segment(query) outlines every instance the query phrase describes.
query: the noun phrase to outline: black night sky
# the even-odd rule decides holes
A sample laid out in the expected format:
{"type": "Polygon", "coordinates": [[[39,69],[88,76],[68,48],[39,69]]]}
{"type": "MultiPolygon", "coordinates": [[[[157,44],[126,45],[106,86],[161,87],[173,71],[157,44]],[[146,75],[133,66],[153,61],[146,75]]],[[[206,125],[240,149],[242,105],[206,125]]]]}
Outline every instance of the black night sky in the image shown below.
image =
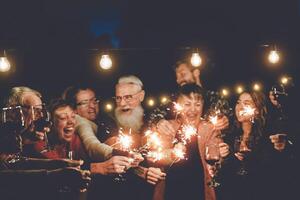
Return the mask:
{"type": "Polygon", "coordinates": [[[285,1],[263,0],[239,1],[194,0],[178,1],[107,0],[77,1],[71,0],[1,0],[0,9],[0,50],[5,49],[12,64],[13,70],[5,74],[0,74],[0,93],[2,97],[11,86],[25,85],[41,91],[46,100],[60,95],[63,90],[68,86],[81,82],[92,84],[97,89],[100,96],[105,99],[113,95],[115,81],[122,74],[137,74],[143,81],[148,94],[157,95],[170,91],[174,91],[175,83],[175,78],[172,66],[177,60],[192,53],[184,47],[198,48],[204,57],[205,63],[203,67],[202,78],[206,87],[212,89],[218,89],[222,86],[232,87],[239,82],[246,84],[256,80],[262,81],[267,89],[276,82],[278,77],[284,73],[292,76],[297,88],[297,83],[299,76],[298,70],[300,62],[299,52],[300,48],[300,0],[291,0],[285,1]],[[275,69],[267,66],[264,56],[268,49],[264,44],[276,44],[283,54],[284,58],[279,68],[275,69]],[[101,50],[114,49],[111,53],[114,60],[113,70],[109,72],[100,71],[98,64],[101,50]]]}

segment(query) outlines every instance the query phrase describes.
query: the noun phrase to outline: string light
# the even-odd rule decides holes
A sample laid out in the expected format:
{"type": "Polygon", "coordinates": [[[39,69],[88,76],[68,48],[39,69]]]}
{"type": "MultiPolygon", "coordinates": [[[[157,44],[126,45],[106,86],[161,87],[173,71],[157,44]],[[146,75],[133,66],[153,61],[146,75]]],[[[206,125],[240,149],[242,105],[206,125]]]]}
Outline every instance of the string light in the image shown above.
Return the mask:
{"type": "Polygon", "coordinates": [[[192,66],[197,67],[198,67],[202,64],[202,60],[198,52],[194,53],[192,53],[191,62],[192,66]]]}
{"type": "Polygon", "coordinates": [[[244,91],[244,87],[240,85],[239,84],[236,88],[236,92],[239,94],[240,94],[244,91]]]}
{"type": "Polygon", "coordinates": [[[153,98],[149,98],[148,101],[148,106],[153,107],[155,104],[155,100],[153,98]]]}
{"type": "Polygon", "coordinates": [[[161,99],[161,103],[164,104],[168,103],[169,100],[167,96],[162,96],[161,99]]]}
{"type": "Polygon", "coordinates": [[[281,84],[286,85],[290,82],[289,81],[290,77],[286,76],[282,76],[280,79],[281,84]]]}
{"type": "Polygon", "coordinates": [[[253,90],[258,91],[260,91],[262,86],[260,86],[262,85],[258,83],[254,83],[253,86],[253,90]]]}
{"type": "Polygon", "coordinates": [[[0,72],[6,72],[10,70],[11,66],[9,60],[7,59],[5,49],[4,52],[3,56],[0,57],[0,72]]]}
{"type": "Polygon", "coordinates": [[[277,50],[271,50],[268,56],[268,59],[271,64],[275,64],[279,62],[280,58],[279,54],[277,50]]]}
{"type": "Polygon", "coordinates": [[[105,110],[109,112],[112,111],[113,107],[114,106],[110,103],[106,103],[105,106],[105,110]]]}
{"type": "Polygon", "coordinates": [[[225,88],[224,87],[221,91],[222,96],[226,96],[225,97],[229,96],[229,90],[225,88]]]}
{"type": "Polygon", "coordinates": [[[100,63],[100,67],[105,70],[107,70],[111,68],[112,66],[112,61],[109,55],[108,54],[104,54],[101,56],[100,63]]]}

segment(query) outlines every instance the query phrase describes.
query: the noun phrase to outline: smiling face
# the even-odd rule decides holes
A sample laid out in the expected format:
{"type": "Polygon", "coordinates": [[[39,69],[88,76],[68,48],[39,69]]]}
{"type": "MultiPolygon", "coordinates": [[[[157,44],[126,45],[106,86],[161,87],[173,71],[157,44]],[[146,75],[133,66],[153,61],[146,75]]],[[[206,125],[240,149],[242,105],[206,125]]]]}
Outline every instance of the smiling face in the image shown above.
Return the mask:
{"type": "Polygon", "coordinates": [[[57,135],[59,140],[62,142],[69,142],[71,141],[74,134],[75,128],[75,122],[76,124],[75,117],[75,113],[73,109],[69,106],[63,106],[65,107],[61,107],[57,108],[54,112],[53,121],[54,122],[53,127],[54,131],[57,135]]]}
{"type": "Polygon", "coordinates": [[[24,109],[23,108],[25,122],[25,126],[26,128],[35,120],[35,116],[33,110],[34,109],[41,109],[42,107],[42,102],[40,97],[39,97],[35,94],[31,92],[27,92],[22,95],[22,102],[24,109]]]}
{"type": "Polygon", "coordinates": [[[180,113],[181,118],[183,119],[183,123],[188,124],[190,124],[196,126],[199,124],[202,115],[203,109],[203,98],[198,94],[192,93],[188,96],[184,95],[180,95],[178,98],[177,103],[182,106],[182,110],[180,113]]]}
{"type": "Polygon", "coordinates": [[[76,113],[82,117],[83,117],[91,121],[97,120],[96,119],[96,118],[99,112],[99,102],[96,98],[95,94],[92,90],[88,89],[86,90],[80,90],[76,95],[76,113]]]}
{"type": "Polygon", "coordinates": [[[241,122],[250,122],[253,117],[258,114],[257,108],[254,101],[249,93],[244,93],[240,95],[235,107],[235,113],[238,121],[241,122]],[[251,111],[249,113],[245,112],[245,110],[251,111]]]}
{"type": "Polygon", "coordinates": [[[123,84],[117,84],[116,87],[115,97],[116,101],[116,106],[117,104],[116,110],[119,114],[124,115],[130,116],[133,112],[134,109],[141,106],[141,102],[143,101],[144,97],[144,92],[141,88],[141,87],[135,84],[125,83],[121,83],[123,84]]]}

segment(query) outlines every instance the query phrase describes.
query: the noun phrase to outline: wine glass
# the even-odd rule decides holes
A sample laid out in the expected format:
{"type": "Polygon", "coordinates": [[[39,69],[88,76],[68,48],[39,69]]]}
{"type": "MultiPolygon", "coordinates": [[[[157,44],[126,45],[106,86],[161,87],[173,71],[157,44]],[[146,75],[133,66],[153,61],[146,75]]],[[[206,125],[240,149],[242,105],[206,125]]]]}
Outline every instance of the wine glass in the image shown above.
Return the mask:
{"type": "Polygon", "coordinates": [[[15,137],[16,144],[16,148],[18,149],[13,149],[14,152],[15,150],[18,154],[22,152],[22,148],[23,146],[21,136],[21,132],[24,128],[25,124],[24,115],[21,106],[11,106],[9,107],[5,107],[1,109],[0,110],[0,133],[2,134],[6,134],[6,136],[11,137],[15,137]]]}
{"type": "Polygon", "coordinates": [[[51,149],[50,145],[49,144],[47,132],[46,133],[45,128],[49,128],[52,126],[52,122],[50,120],[50,114],[47,110],[45,104],[42,104],[42,106],[33,106],[31,107],[33,123],[34,125],[34,130],[36,131],[43,132],[44,134],[44,140],[45,144],[44,149],[39,153],[44,153],[50,151],[51,149]]]}
{"type": "Polygon", "coordinates": [[[210,182],[208,183],[209,187],[213,187],[214,188],[219,186],[221,184],[216,181],[216,177],[218,170],[218,169],[220,165],[220,157],[221,159],[220,153],[220,149],[218,143],[210,143],[205,146],[205,159],[207,163],[215,168],[215,169],[214,173],[210,182]]]}
{"type": "Polygon", "coordinates": [[[21,106],[12,106],[10,107],[5,107],[0,110],[1,114],[0,115],[0,120],[1,128],[5,130],[5,131],[17,133],[23,129],[25,124],[23,111],[22,110],[21,106]]]}
{"type": "Polygon", "coordinates": [[[254,137],[250,136],[246,137],[242,136],[235,138],[234,148],[236,153],[240,153],[243,158],[243,159],[241,162],[241,166],[237,173],[239,175],[247,175],[248,173],[248,171],[245,164],[245,159],[247,159],[252,151],[254,143],[254,137]]]}

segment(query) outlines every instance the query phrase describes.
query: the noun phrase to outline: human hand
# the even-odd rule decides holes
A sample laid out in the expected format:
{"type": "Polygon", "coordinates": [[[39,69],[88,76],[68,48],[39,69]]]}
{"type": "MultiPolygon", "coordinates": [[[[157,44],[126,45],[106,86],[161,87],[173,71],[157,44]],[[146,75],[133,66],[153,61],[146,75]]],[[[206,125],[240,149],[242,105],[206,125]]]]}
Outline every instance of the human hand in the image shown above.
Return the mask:
{"type": "Polygon", "coordinates": [[[153,185],[157,184],[159,181],[164,180],[165,180],[166,174],[167,173],[163,173],[160,168],[149,167],[147,170],[146,175],[145,173],[145,178],[147,182],[153,185]]]}
{"type": "Polygon", "coordinates": [[[97,163],[92,163],[91,166],[91,172],[94,174],[100,174],[104,175],[113,174],[118,174],[125,173],[125,170],[129,168],[131,164],[130,159],[130,158],[123,156],[113,156],[108,160],[103,162],[97,163]]]}
{"type": "Polygon", "coordinates": [[[269,137],[274,146],[275,149],[279,151],[283,151],[285,148],[287,140],[286,137],[288,136],[285,134],[276,134],[272,135],[269,137]]]}
{"type": "Polygon", "coordinates": [[[131,158],[129,159],[130,161],[130,167],[137,167],[141,161],[142,162],[144,160],[143,156],[139,153],[132,152],[134,153],[130,153],[131,158]]]}
{"type": "Polygon", "coordinates": [[[215,124],[214,125],[214,130],[219,131],[221,131],[229,127],[229,121],[227,116],[223,115],[222,117],[218,118],[215,124]]]}
{"type": "Polygon", "coordinates": [[[157,132],[158,132],[163,135],[171,137],[174,137],[176,133],[176,130],[175,130],[170,122],[166,120],[163,119],[159,121],[156,126],[157,132]]]}
{"type": "Polygon", "coordinates": [[[223,158],[224,158],[229,155],[230,151],[229,145],[227,143],[221,142],[223,143],[219,143],[220,152],[220,156],[223,158]]]}
{"type": "Polygon", "coordinates": [[[210,176],[213,177],[215,174],[216,170],[216,166],[214,165],[212,165],[206,164],[207,169],[210,176]]]}

